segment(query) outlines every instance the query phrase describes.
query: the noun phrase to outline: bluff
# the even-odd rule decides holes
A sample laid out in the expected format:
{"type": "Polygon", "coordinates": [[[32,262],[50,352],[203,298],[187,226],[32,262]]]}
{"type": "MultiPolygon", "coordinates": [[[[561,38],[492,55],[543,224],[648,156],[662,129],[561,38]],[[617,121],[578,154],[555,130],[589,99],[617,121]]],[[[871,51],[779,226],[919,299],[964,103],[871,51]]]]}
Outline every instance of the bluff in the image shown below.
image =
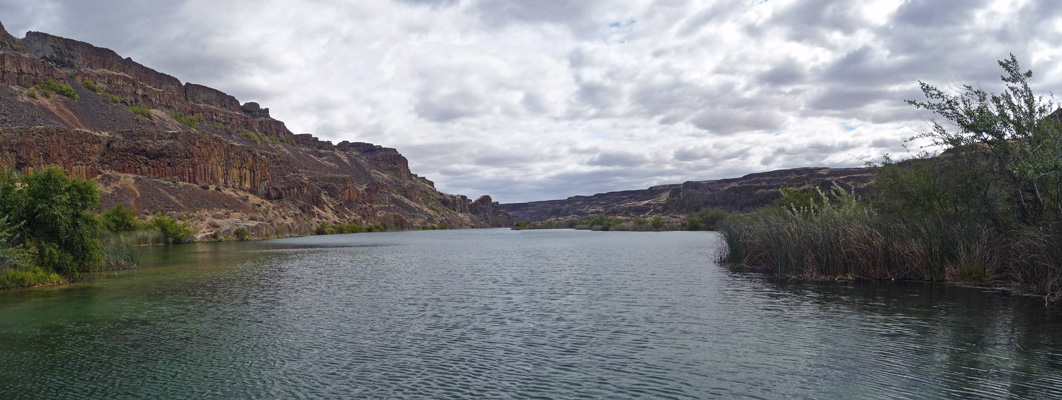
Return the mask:
{"type": "Polygon", "coordinates": [[[255,102],[240,103],[235,97],[202,85],[187,83],[91,44],[32,31],[20,39],[11,36],[0,23],[0,166],[27,172],[58,164],[76,177],[96,180],[103,209],[124,203],[145,215],[168,212],[194,224],[202,234],[228,235],[241,226],[257,236],[311,234],[320,222],[374,224],[382,222],[402,230],[443,223],[453,227],[508,226],[512,221],[488,195],[472,201],[466,196],[440,193],[429,180],[411,173],[407,159],[394,149],[366,143],[321,141],[309,134],[294,134],[255,102]]]}
{"type": "Polygon", "coordinates": [[[503,204],[502,206],[514,220],[536,222],[557,218],[586,217],[602,214],[610,216],[640,217],[663,216],[686,216],[706,208],[717,208],[732,212],[748,212],[770,204],[781,196],[779,188],[783,186],[798,188],[813,186],[828,189],[835,183],[858,194],[866,194],[874,180],[874,170],[869,168],[799,168],[751,174],[738,178],[687,182],[680,184],[659,185],[644,189],[602,193],[589,196],[574,196],[567,199],[503,204]]]}

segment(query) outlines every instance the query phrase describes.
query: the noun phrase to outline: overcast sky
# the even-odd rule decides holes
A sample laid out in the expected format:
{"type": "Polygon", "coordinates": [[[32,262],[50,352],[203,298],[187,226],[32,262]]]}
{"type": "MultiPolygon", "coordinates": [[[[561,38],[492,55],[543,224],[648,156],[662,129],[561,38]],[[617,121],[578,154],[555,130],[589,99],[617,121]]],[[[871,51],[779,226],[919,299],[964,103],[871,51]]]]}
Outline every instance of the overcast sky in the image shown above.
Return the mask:
{"type": "Polygon", "coordinates": [[[906,99],[921,99],[917,80],[949,87],[969,82],[997,92],[1001,70],[995,62],[1015,53],[1023,67],[1034,70],[1034,87],[1048,93],[1062,84],[1062,7],[1051,1],[913,0],[909,1],[489,0],[294,1],[290,0],[0,0],[0,21],[17,38],[31,29],[80,40],[110,49],[185,82],[201,83],[266,107],[295,133],[311,133],[328,141],[363,141],[396,148],[409,159],[413,172],[433,180],[441,191],[475,197],[486,193],[503,202],[543,200],[693,180],[718,179],[783,168],[811,166],[857,166],[886,154],[903,155],[903,140],[924,129],[929,116],[902,103],[906,99]]]}

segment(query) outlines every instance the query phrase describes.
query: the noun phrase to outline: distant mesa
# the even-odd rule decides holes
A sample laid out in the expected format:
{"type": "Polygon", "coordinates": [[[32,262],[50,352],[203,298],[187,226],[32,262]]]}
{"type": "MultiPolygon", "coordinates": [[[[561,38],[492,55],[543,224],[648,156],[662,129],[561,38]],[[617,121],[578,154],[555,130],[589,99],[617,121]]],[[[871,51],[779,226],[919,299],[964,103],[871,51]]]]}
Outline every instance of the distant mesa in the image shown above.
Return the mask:
{"type": "Polygon", "coordinates": [[[874,170],[866,168],[799,168],[751,174],[739,178],[686,182],[681,184],[661,185],[639,190],[630,190],[595,194],[590,196],[575,196],[562,200],[502,204],[503,209],[516,221],[540,222],[555,218],[588,217],[600,214],[630,217],[663,216],[685,217],[703,209],[717,208],[732,212],[749,212],[768,205],[781,196],[779,189],[783,186],[799,188],[811,185],[828,189],[834,182],[865,195],[874,181],[874,170]]]}

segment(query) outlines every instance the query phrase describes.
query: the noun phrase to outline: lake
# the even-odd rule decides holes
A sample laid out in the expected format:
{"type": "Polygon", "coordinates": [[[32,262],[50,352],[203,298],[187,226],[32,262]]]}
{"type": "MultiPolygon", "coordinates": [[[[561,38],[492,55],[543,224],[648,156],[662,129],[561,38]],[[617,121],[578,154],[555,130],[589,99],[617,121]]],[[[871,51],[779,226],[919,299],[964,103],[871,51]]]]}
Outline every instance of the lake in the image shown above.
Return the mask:
{"type": "Polygon", "coordinates": [[[914,283],[815,283],[774,280],[758,274],[734,272],[714,261],[720,245],[714,232],[608,232],[494,229],[376,233],[305,237],[256,242],[210,243],[138,249],[138,269],[101,273],[79,283],[57,288],[0,292],[0,398],[422,398],[445,399],[520,398],[870,398],[1062,398],[1062,313],[1038,300],[960,287],[914,283]]]}

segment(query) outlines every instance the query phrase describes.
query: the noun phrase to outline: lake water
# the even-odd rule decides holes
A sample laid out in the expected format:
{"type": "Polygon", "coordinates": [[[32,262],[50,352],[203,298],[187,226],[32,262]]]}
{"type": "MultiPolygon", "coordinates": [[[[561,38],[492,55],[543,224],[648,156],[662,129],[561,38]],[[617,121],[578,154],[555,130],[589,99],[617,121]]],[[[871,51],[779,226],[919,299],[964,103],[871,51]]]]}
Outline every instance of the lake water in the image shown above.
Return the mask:
{"type": "Polygon", "coordinates": [[[974,289],[921,284],[823,283],[782,282],[754,274],[732,272],[714,261],[719,237],[709,232],[634,233],[630,232],[463,230],[336,235],[241,243],[213,243],[141,249],[139,269],[105,273],[81,283],[53,289],[0,292],[0,399],[43,398],[591,398],[1062,398],[1062,316],[1036,299],[1011,297],[974,289]]]}

